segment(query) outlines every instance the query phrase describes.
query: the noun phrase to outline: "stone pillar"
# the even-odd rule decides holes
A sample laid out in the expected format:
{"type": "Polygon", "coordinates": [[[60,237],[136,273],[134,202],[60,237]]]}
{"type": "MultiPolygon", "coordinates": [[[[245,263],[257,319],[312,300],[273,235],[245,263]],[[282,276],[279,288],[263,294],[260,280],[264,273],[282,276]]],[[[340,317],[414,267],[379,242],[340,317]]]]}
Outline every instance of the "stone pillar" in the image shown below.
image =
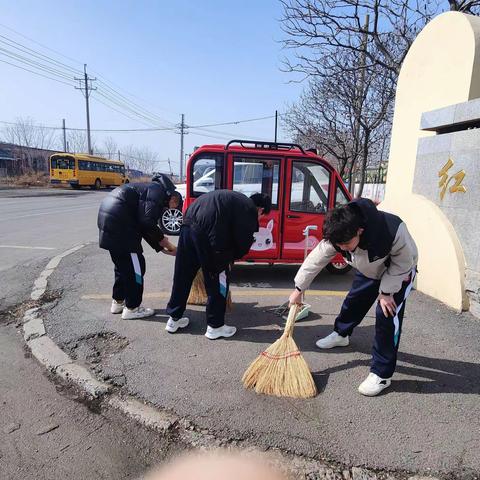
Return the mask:
{"type": "MultiPolygon", "coordinates": [[[[439,202],[439,172],[445,164],[443,155],[436,156],[440,143],[448,141],[446,135],[439,135],[438,145],[430,144],[426,138],[436,135],[437,131],[421,130],[422,113],[480,98],[480,18],[455,12],[448,12],[437,17],[422,30],[413,44],[405,60],[400,73],[397,89],[385,199],[380,208],[397,214],[403,218],[419,247],[419,262],[418,289],[458,310],[467,309],[469,305],[465,281],[466,269],[465,244],[468,228],[476,229],[476,224],[464,223],[460,233],[457,220],[460,210],[466,211],[478,193],[478,183],[467,186],[467,192],[447,193],[446,205],[439,202]],[[422,163],[418,163],[417,149],[422,163]],[[419,143],[421,137],[426,143],[419,143]]],[[[448,178],[457,172],[459,159],[455,157],[456,164],[448,170],[448,178]]],[[[466,173],[465,182],[474,171],[465,169],[466,173]]]]}

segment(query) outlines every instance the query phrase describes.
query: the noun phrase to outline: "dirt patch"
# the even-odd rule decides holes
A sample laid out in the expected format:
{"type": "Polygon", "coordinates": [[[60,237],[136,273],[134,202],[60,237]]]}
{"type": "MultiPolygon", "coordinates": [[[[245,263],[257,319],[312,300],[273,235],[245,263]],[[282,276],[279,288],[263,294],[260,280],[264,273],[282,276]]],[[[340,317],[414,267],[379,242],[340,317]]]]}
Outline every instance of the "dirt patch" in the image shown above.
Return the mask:
{"type": "Polygon", "coordinates": [[[43,305],[52,301],[58,297],[54,298],[50,296],[42,296],[42,298],[38,300],[28,300],[26,301],[7,308],[1,311],[0,312],[0,324],[8,325],[12,324],[21,325],[23,317],[26,311],[33,308],[37,308],[43,305]]]}
{"type": "Polygon", "coordinates": [[[126,383],[126,376],[120,372],[110,370],[107,365],[109,358],[117,354],[127,347],[129,343],[128,339],[113,332],[101,332],[101,333],[84,336],[60,346],[72,359],[85,366],[91,369],[93,373],[103,381],[118,387],[123,387],[126,383]]]}

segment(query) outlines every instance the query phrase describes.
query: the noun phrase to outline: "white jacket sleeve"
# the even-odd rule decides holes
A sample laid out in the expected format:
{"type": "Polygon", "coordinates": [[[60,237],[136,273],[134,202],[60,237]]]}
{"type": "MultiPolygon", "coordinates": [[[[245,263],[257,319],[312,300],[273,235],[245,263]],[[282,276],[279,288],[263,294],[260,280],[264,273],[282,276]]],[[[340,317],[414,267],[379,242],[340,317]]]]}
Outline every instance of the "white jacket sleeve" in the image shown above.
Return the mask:
{"type": "Polygon", "coordinates": [[[402,283],[408,276],[417,263],[418,259],[417,247],[405,224],[403,222],[399,227],[390,252],[390,264],[381,279],[379,291],[392,294],[396,293],[401,289],[402,283]]]}
{"type": "Polygon", "coordinates": [[[337,252],[331,243],[326,240],[322,240],[310,253],[305,260],[296,275],[294,281],[296,286],[300,288],[303,291],[307,289],[318,274],[330,261],[337,253],[337,252]]]}

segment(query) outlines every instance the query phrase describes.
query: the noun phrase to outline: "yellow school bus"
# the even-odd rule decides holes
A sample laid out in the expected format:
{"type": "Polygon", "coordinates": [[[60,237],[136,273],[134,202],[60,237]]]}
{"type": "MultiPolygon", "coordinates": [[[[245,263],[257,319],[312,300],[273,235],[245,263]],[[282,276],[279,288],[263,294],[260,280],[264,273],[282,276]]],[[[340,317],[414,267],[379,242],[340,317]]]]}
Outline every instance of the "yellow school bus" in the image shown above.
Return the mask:
{"type": "Polygon", "coordinates": [[[125,167],[123,162],[110,160],[100,157],[84,154],[56,153],[51,156],[49,161],[50,167],[50,184],[64,184],[69,185],[74,189],[86,186],[96,189],[103,187],[118,186],[130,182],[125,174],[125,167]]]}

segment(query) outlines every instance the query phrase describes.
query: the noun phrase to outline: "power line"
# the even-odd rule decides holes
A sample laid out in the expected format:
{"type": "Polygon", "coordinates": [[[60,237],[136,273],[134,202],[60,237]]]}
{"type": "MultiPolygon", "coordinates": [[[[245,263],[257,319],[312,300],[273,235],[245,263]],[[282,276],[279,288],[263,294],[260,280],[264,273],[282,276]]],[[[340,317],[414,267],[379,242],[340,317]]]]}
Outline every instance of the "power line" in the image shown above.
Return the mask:
{"type": "Polygon", "coordinates": [[[73,85],[72,83],[68,83],[64,81],[56,79],[40,73],[18,65],[12,63],[5,60],[0,59],[0,62],[13,66],[20,69],[34,74],[45,78],[51,80],[70,86],[74,86],[73,85]]]}
{"type": "MultiPolygon", "coordinates": [[[[121,94],[102,80],[99,80],[97,92],[105,101],[101,100],[94,95],[95,100],[107,107],[131,119],[147,125],[155,125],[149,129],[98,129],[94,131],[117,132],[153,131],[174,130],[179,126],[164,119],[121,94]],[[161,121],[171,125],[171,129],[162,125],[158,126],[161,121]],[[134,116],[127,115],[116,108],[112,104],[134,116]]],[[[18,50],[23,53],[32,56],[35,60],[11,51],[3,49],[3,55],[34,69],[40,71],[36,71],[2,60],[2,62],[48,79],[69,85],[73,85],[70,81],[70,72],[79,73],[79,70],[33,49],[0,34],[0,42],[18,50]],[[60,69],[65,67],[68,71],[64,71],[60,69]]],[[[184,132],[190,128],[202,129],[208,127],[232,125],[270,119],[275,117],[272,115],[256,118],[225,122],[196,125],[190,125],[184,124],[184,132]]],[[[70,60],[77,61],[37,42],[4,25],[0,24],[3,27],[44,48],[70,60]]],[[[226,136],[229,133],[223,132],[226,136]]]]}
{"type": "Polygon", "coordinates": [[[75,74],[80,74],[81,72],[80,70],[72,67],[62,62],[60,62],[51,57],[47,56],[24,45],[0,34],[0,42],[7,44],[7,45],[23,52],[40,59],[46,59],[49,63],[54,63],[65,68],[66,68],[75,74]]]}
{"type": "MultiPolygon", "coordinates": [[[[260,138],[252,136],[253,135],[237,132],[235,133],[216,130],[204,128],[193,128],[196,130],[200,132],[205,132],[209,133],[216,134],[230,138],[230,139],[236,137],[244,138],[248,138],[254,140],[261,140],[260,138]]],[[[189,127],[192,128],[194,127],[189,127]]]]}
{"type": "Polygon", "coordinates": [[[0,54],[10,58],[25,65],[27,65],[37,69],[51,74],[64,79],[68,81],[72,78],[70,75],[67,75],[56,69],[40,63],[34,60],[29,59],[21,55],[11,52],[0,47],[0,54]]]}
{"type": "MultiPolygon", "coordinates": [[[[14,51],[3,49],[3,54],[15,60],[16,61],[40,71],[48,73],[57,77],[62,78],[67,81],[71,79],[71,73],[80,74],[79,70],[30,48],[3,35],[0,35],[0,43],[16,50],[14,51]],[[22,53],[34,58],[22,55],[19,55],[18,51],[22,53]],[[67,71],[63,70],[66,67],[67,71]]],[[[159,121],[164,121],[162,118],[123,96],[105,82],[101,81],[104,91],[104,96],[119,107],[129,111],[137,116],[146,120],[151,124],[158,124],[159,121]]],[[[104,105],[111,108],[109,104],[104,105]]]]}
{"type": "Polygon", "coordinates": [[[189,128],[200,128],[216,126],[232,125],[237,124],[251,122],[269,119],[271,119],[275,117],[275,115],[269,115],[271,116],[260,117],[251,119],[228,122],[221,123],[209,124],[192,126],[189,128]]]}
{"type": "MultiPolygon", "coordinates": [[[[131,132],[143,132],[147,131],[149,132],[154,131],[169,130],[173,130],[173,128],[163,129],[154,128],[148,127],[150,128],[138,129],[91,129],[91,131],[102,132],[120,133],[131,132]]],[[[125,117],[129,119],[143,124],[147,126],[151,124],[138,119],[133,117],[101,100],[98,96],[91,96],[94,101],[102,104],[108,108],[115,111],[125,117]]],[[[83,131],[85,129],[77,128],[72,128],[69,130],[79,130],[83,131]]],[[[50,128],[56,128],[55,126],[50,128]]]]}
{"type": "Polygon", "coordinates": [[[122,100],[136,108],[141,112],[143,112],[157,121],[164,122],[173,126],[174,123],[164,119],[154,113],[150,112],[146,109],[126,97],[111,87],[105,82],[99,79],[99,83],[103,85],[110,93],[122,100]]]}
{"type": "MultiPolygon", "coordinates": [[[[159,127],[139,128],[107,129],[91,129],[91,131],[102,132],[144,132],[167,131],[173,131],[179,129],[178,125],[174,127],[159,127]]],[[[228,124],[230,125],[247,122],[262,120],[266,118],[274,118],[274,115],[269,117],[263,117],[254,119],[234,121],[232,122],[225,122],[211,125],[224,125],[228,124]]],[[[210,130],[200,126],[184,124],[187,129],[196,129],[216,133],[221,133],[226,135],[230,135],[229,132],[222,132],[214,130],[210,130]]],[[[67,130],[78,131],[85,131],[85,128],[67,127],[67,130]]],[[[105,105],[109,106],[94,95],[92,99],[105,105]]],[[[62,127],[50,126],[44,126],[44,128],[58,130],[62,127]]],[[[0,123],[9,124],[16,124],[13,122],[0,121],[0,123]]],[[[239,132],[234,134],[230,136],[238,136],[239,132]]],[[[127,118],[132,119],[132,117],[125,115],[127,118]]],[[[116,110],[118,112],[123,114],[123,113],[116,110]]]]}
{"type": "Polygon", "coordinates": [[[35,40],[29,37],[28,37],[21,33],[3,24],[0,24],[0,26],[34,43],[40,46],[45,49],[57,54],[58,55],[62,57],[72,61],[79,64],[82,64],[82,62],[67,56],[42,44],[35,40]]]}

